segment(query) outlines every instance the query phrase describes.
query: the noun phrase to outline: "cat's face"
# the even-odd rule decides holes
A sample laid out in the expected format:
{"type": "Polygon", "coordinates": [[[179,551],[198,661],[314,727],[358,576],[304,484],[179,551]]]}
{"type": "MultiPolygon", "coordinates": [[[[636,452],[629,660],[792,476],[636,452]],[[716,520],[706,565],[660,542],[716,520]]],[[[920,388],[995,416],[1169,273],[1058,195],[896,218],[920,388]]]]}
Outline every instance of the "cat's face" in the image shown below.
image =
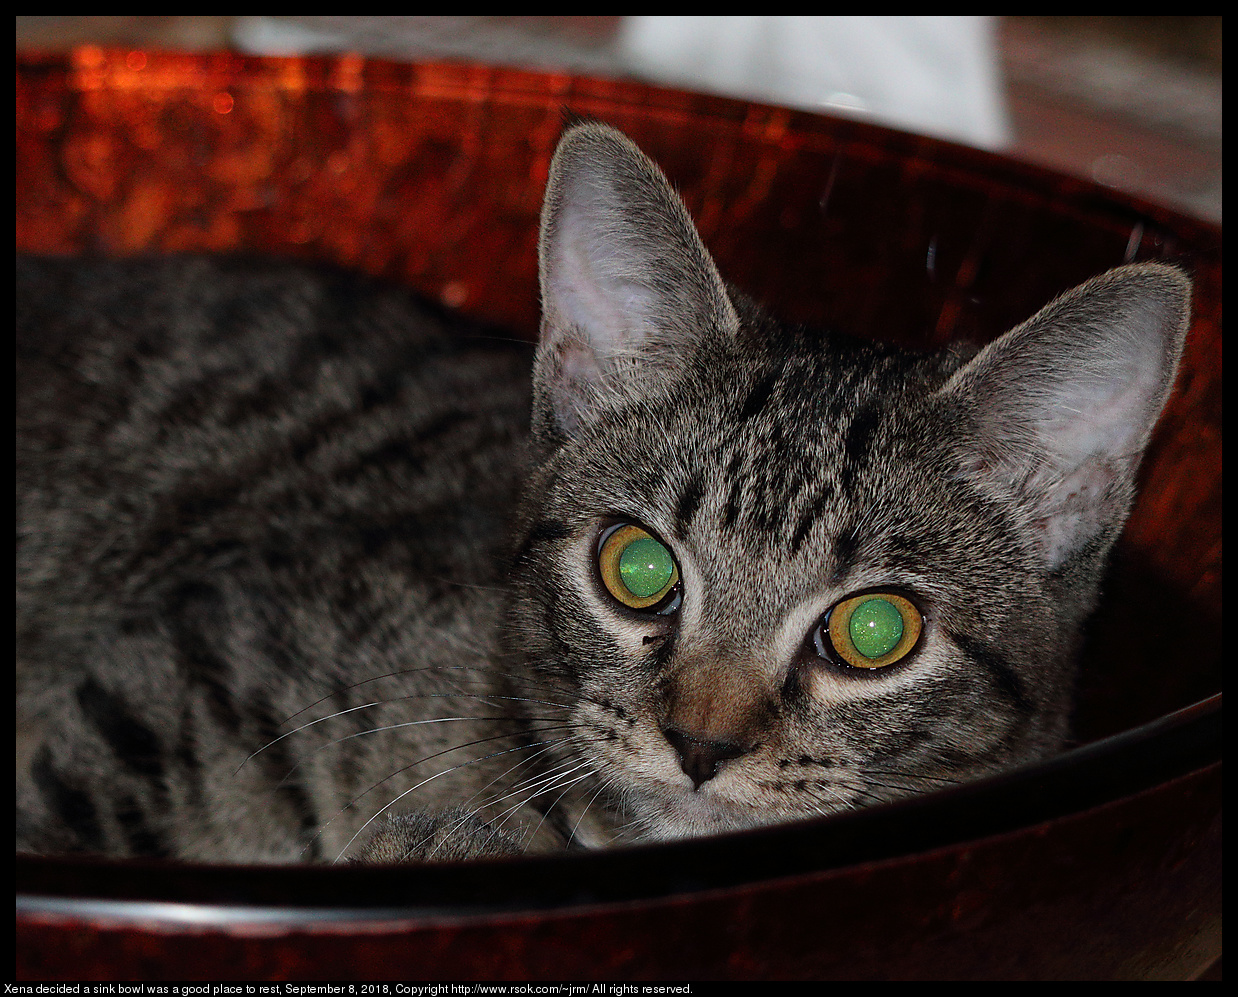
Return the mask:
{"type": "Polygon", "coordinates": [[[657,169],[621,135],[585,125],[564,138],[552,167],[540,240],[544,319],[534,376],[533,455],[504,638],[556,759],[557,787],[580,778],[585,808],[609,800],[621,815],[620,832],[669,838],[827,813],[957,783],[1053,751],[1066,732],[1079,628],[1095,604],[1102,564],[1128,513],[1140,455],[1170,389],[1187,322],[1190,283],[1175,269],[1153,265],[1117,269],[1068,293],[975,355],[918,356],[780,325],[725,287],[683,207],[657,169]]]}
{"type": "Polygon", "coordinates": [[[1038,555],[1017,518],[966,482],[936,424],[945,414],[930,399],[949,373],[950,359],[922,360],[809,335],[780,335],[776,352],[759,327],[649,399],[624,407],[565,442],[535,474],[534,526],[519,569],[519,640],[542,676],[553,676],[570,703],[572,751],[622,805],[637,832],[662,837],[704,833],[841,810],[957,783],[1057,744],[1065,721],[1061,691],[1070,647],[1060,640],[1063,624],[1042,582],[1038,555]]]}

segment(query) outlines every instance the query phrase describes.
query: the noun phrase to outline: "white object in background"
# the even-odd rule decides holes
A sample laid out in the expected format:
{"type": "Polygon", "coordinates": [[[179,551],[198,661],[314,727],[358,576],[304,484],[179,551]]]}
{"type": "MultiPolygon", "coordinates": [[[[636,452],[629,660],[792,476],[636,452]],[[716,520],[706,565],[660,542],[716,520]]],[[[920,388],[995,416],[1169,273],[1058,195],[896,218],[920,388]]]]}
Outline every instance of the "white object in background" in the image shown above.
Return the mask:
{"type": "Polygon", "coordinates": [[[992,16],[645,16],[627,16],[618,41],[620,58],[630,69],[654,81],[804,108],[867,115],[879,123],[991,149],[1007,146],[1010,136],[995,39],[996,23],[992,16]]]}

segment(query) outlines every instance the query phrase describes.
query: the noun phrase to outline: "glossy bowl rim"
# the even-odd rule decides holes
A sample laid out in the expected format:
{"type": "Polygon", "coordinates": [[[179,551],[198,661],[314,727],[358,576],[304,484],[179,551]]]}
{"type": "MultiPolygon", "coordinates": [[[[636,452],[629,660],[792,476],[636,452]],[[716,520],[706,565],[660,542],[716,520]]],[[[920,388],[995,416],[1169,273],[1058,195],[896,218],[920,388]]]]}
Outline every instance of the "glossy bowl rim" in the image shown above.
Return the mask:
{"type": "Polygon", "coordinates": [[[975,782],[844,813],[709,837],[522,858],[422,866],[219,865],[85,857],[17,855],[17,915],[51,913],[90,920],[165,921],[203,925],[385,921],[556,910],[653,900],[855,868],[1031,829],[1147,791],[1222,762],[1221,692],[1145,724],[975,782]]]}

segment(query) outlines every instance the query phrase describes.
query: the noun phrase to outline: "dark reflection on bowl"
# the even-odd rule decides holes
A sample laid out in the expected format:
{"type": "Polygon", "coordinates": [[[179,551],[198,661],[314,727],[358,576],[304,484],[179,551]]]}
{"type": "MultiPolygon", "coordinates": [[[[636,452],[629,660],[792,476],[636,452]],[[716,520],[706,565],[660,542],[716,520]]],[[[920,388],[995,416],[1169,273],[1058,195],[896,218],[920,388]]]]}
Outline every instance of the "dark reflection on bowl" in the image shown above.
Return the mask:
{"type": "Polygon", "coordinates": [[[1219,229],[1110,192],[976,151],[852,122],[623,83],[468,66],[405,66],[350,58],[294,60],[82,51],[63,58],[19,59],[17,83],[17,248],[44,252],[245,249],[326,259],[406,281],[449,303],[532,334],[536,327],[536,221],[549,158],[566,115],[597,117],[625,129],[679,185],[725,275],[788,317],[915,344],[993,337],[1062,290],[1127,259],[1177,259],[1192,269],[1198,286],[1183,375],[1148,456],[1140,501],[1117,552],[1104,607],[1091,628],[1076,725],[1080,747],[1052,762],[951,791],[840,817],[704,841],[456,869],[221,868],[29,858],[18,859],[18,978],[642,978],[1179,977],[1196,975],[1220,955],[1220,390],[1221,241],[1219,229]]]}

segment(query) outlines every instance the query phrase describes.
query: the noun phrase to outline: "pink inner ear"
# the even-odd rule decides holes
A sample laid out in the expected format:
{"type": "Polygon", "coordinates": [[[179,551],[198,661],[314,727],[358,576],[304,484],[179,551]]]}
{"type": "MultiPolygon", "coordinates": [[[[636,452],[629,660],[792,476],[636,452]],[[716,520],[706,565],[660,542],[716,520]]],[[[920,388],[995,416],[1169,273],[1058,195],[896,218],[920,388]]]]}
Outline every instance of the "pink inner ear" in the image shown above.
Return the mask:
{"type": "Polygon", "coordinates": [[[562,429],[570,435],[578,431],[590,407],[590,402],[600,389],[601,373],[598,367],[597,359],[587,344],[576,338],[564,337],[558,344],[555,351],[557,365],[549,377],[548,389],[555,413],[562,429]]]}
{"type": "Polygon", "coordinates": [[[1042,423],[1042,434],[1054,451],[1062,454],[1067,465],[1086,459],[1088,455],[1098,453],[1125,455],[1138,451],[1156,413],[1156,404],[1160,399],[1160,370],[1155,356],[1119,358],[1102,374],[1065,383],[1047,408],[1042,423]]]}
{"type": "Polygon", "coordinates": [[[1123,488],[1122,469],[1113,462],[1097,457],[1082,464],[1073,472],[1054,482],[1038,496],[1037,507],[1044,514],[1034,521],[1039,536],[1045,563],[1050,570],[1057,569],[1088,540],[1105,532],[1107,525],[1121,518],[1130,499],[1130,487],[1123,488]]]}
{"type": "Polygon", "coordinates": [[[544,304],[558,320],[583,332],[593,345],[595,353],[605,356],[617,352],[623,345],[625,329],[632,324],[634,315],[625,307],[635,303],[622,300],[624,295],[615,293],[615,276],[608,272],[604,255],[608,250],[597,244],[597,236],[578,211],[566,207],[562,212],[550,247],[543,291],[544,304]]]}

